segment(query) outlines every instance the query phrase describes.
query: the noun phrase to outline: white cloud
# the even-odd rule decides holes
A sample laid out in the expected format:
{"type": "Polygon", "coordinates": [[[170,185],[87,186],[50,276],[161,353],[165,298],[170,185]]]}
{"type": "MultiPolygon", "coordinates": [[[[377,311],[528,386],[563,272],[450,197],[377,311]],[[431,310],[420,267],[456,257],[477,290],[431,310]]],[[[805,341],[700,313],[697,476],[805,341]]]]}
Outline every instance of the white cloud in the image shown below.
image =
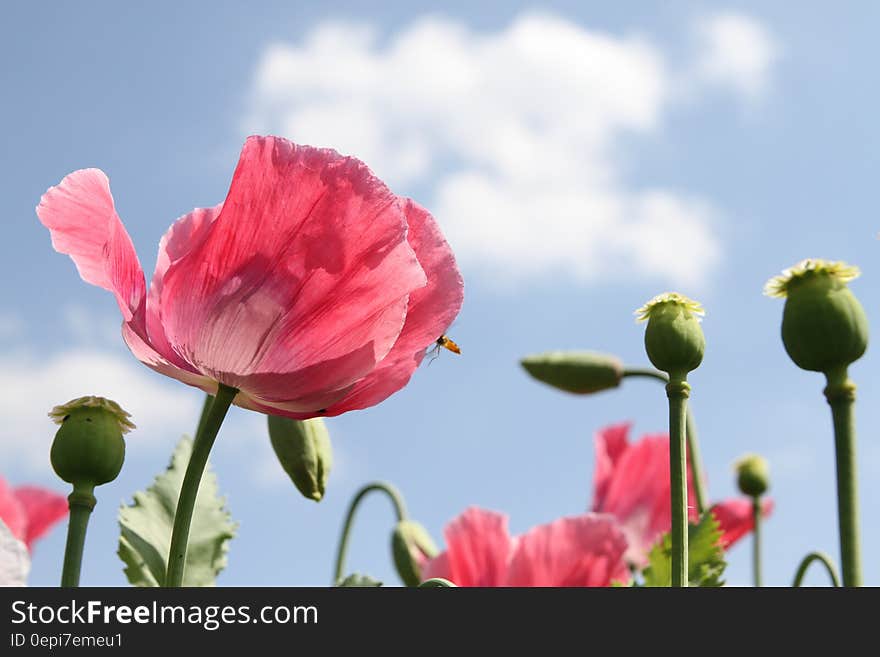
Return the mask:
{"type": "Polygon", "coordinates": [[[184,428],[193,426],[198,417],[201,393],[177,382],[167,382],[126,353],[113,353],[90,347],[75,347],[58,353],[36,355],[22,349],[0,353],[0,418],[0,460],[7,466],[14,464],[33,471],[44,472],[48,461],[51,442],[57,428],[47,417],[48,411],[54,406],[80,396],[92,394],[107,397],[116,401],[131,414],[138,428],[126,436],[129,450],[138,450],[153,441],[165,445],[173,444],[184,428]]]}
{"type": "Polygon", "coordinates": [[[695,27],[701,50],[696,68],[697,81],[713,83],[728,87],[744,96],[747,100],[755,100],[765,92],[769,84],[773,66],[779,56],[779,47],[768,31],[757,21],[747,16],[733,13],[721,13],[699,19],[695,27]]]}
{"type": "Polygon", "coordinates": [[[692,287],[720,261],[720,248],[714,225],[716,212],[708,200],[658,184],[646,189],[629,184],[623,176],[620,153],[636,137],[658,133],[683,84],[696,67],[707,80],[729,85],[736,93],[755,93],[743,80],[759,68],[745,56],[738,64],[728,50],[756,34],[753,21],[726,16],[711,30],[701,59],[672,69],[662,51],[644,39],[589,30],[567,20],[547,14],[525,14],[498,32],[477,32],[460,23],[436,17],[423,18],[385,39],[369,25],[329,22],[315,28],[298,44],[275,43],[266,48],[257,68],[245,128],[250,132],[282,134],[297,142],[332,147],[363,159],[398,192],[414,194],[434,212],[462,261],[506,281],[552,275],[568,276],[581,281],[641,274],[692,287]],[[669,258],[669,252],[686,248],[687,258],[669,258]]]}

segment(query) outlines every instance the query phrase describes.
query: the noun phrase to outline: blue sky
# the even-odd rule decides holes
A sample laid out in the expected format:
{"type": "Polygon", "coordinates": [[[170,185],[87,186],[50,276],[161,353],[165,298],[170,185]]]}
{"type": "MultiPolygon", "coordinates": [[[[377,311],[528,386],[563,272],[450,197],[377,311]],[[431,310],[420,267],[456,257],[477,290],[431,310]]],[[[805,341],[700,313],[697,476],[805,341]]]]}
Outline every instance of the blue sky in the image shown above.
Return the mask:
{"type": "MultiPolygon", "coordinates": [[[[875,325],[880,298],[875,180],[880,150],[874,69],[878,7],[871,3],[789,6],[785,3],[620,2],[444,3],[442,11],[415,3],[263,3],[246,9],[239,3],[30,3],[10,6],[0,30],[0,119],[6,128],[0,170],[6,239],[0,242],[0,410],[0,472],[14,483],[40,482],[63,490],[46,463],[53,427],[44,415],[52,405],[89,392],[114,397],[136,416],[125,468],[117,481],[100,489],[82,572],[85,585],[125,583],[116,551],[116,508],[165,466],[177,437],[194,429],[202,394],[143,368],[123,347],[113,296],[80,281],[70,260],[55,253],[33,210],[42,192],[72,170],[95,165],[108,173],[117,205],[146,270],[152,270],[159,238],[176,216],[223,200],[242,140],[251,132],[273,133],[360,156],[399,193],[411,195],[434,212],[459,256],[466,287],[465,307],[450,333],[464,350],[422,367],[408,387],[378,407],[330,420],[337,460],[324,502],[302,499],[273,461],[263,417],[235,408],[211,459],[240,530],[218,583],[230,585],[327,584],[345,505],[359,486],[374,479],[390,480],[404,492],[411,512],[441,543],[444,524],[472,503],[508,513],[513,532],[583,510],[591,497],[592,434],[604,425],[632,419],[637,434],[665,429],[663,388],[645,381],[591,399],[562,395],[532,381],[517,367],[520,356],[553,348],[589,348],[616,353],[635,366],[647,362],[632,311],[658,292],[673,288],[701,299],[706,308],[706,361],[692,377],[692,396],[713,500],[734,494],[731,462],[746,451],[759,451],[770,459],[776,512],[766,526],[765,581],[787,585],[802,555],[817,548],[837,556],[832,436],[821,376],[800,371],[787,359],[778,336],[782,304],[760,294],[766,279],[804,257],[824,257],[858,264],[864,275],[851,285],[875,325]]],[[[850,373],[859,387],[860,488],[866,581],[880,583],[880,472],[878,360],[871,348],[850,373]]],[[[348,567],[396,583],[387,551],[392,514],[383,499],[367,501],[356,527],[348,567]]],[[[60,527],[37,546],[30,583],[53,586],[59,577],[65,530],[60,527]]],[[[729,553],[728,580],[736,585],[751,581],[746,541],[729,553]]]]}

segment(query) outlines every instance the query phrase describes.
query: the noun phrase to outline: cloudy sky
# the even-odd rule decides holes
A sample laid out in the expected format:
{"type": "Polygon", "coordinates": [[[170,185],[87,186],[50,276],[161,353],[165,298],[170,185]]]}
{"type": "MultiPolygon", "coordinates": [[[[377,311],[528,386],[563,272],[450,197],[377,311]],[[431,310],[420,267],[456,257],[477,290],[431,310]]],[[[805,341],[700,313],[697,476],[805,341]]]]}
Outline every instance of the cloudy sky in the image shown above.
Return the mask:
{"type": "MultiPolygon", "coordinates": [[[[113,397],[134,414],[124,474],[99,491],[83,572],[84,584],[124,584],[116,552],[116,508],[163,468],[179,435],[193,432],[201,394],[142,367],[123,346],[113,296],[80,281],[70,260],[55,253],[33,210],[41,194],[73,169],[95,166],[108,172],[118,209],[147,270],[155,263],[157,241],[176,216],[223,200],[244,136],[271,133],[361,157],[397,192],[412,196],[435,213],[458,257],[467,283],[464,309],[450,332],[464,351],[424,365],[407,388],[381,406],[330,420],[337,462],[325,500],[317,505],[300,498],[274,461],[261,416],[234,409],[212,459],[239,529],[221,585],[327,584],[344,507],[359,486],[376,478],[392,481],[405,493],[411,513],[441,541],[443,524],[472,503],[508,513],[513,532],[583,510],[591,497],[592,434],[607,424],[632,419],[636,433],[662,430],[666,425],[663,388],[642,381],[593,399],[565,396],[530,381],[516,364],[522,355],[554,348],[590,348],[616,353],[635,366],[646,362],[633,310],[658,292],[674,288],[704,301],[708,350],[692,393],[713,500],[734,494],[731,462],[746,451],[760,451],[770,459],[777,511],[766,527],[766,582],[787,585],[802,555],[817,548],[837,556],[832,438],[820,377],[795,369],[777,337],[782,303],[760,295],[764,280],[804,257],[838,258],[860,265],[864,276],[852,284],[873,322],[880,297],[875,192],[880,145],[874,72],[877,5],[801,6],[793,15],[784,3],[448,2],[441,10],[413,3],[231,3],[27,3],[9,7],[0,30],[0,119],[6,127],[0,169],[6,239],[0,241],[0,472],[13,483],[40,482],[59,488],[46,462],[53,429],[45,414],[52,405],[89,393],[113,397]]],[[[880,584],[880,565],[868,557],[880,551],[880,419],[878,362],[871,350],[851,371],[859,386],[860,474],[866,580],[880,584]]],[[[392,516],[384,500],[368,501],[355,529],[349,567],[396,583],[386,551],[392,516]]],[[[37,546],[31,583],[56,584],[63,548],[63,527],[37,546]]],[[[749,552],[746,543],[730,552],[729,582],[749,583],[749,552]]]]}

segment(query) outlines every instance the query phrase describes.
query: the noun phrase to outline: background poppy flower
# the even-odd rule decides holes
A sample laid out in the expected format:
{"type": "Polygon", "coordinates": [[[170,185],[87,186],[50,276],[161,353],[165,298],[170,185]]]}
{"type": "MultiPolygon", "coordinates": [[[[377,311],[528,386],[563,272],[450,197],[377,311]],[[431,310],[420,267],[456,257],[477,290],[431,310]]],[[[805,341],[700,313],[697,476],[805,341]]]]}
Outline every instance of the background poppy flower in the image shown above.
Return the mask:
{"type": "Polygon", "coordinates": [[[626,547],[625,537],[611,516],[596,514],[562,518],[533,528],[521,536],[510,537],[506,515],[472,506],[446,526],[444,533],[448,549],[424,565],[423,579],[438,577],[447,579],[459,586],[499,587],[504,586],[540,587],[609,586],[615,581],[628,582],[630,575],[623,557],[626,547]]]}
{"type": "Polygon", "coordinates": [[[58,522],[68,515],[68,502],[66,497],[43,487],[25,485],[14,488],[8,485],[4,478],[0,477],[0,517],[14,537],[21,540],[31,552],[35,541],[44,535],[58,522]]]}
{"type": "Polygon", "coordinates": [[[131,241],[116,212],[106,175],[98,169],[77,170],[45,193],[36,211],[50,232],[55,250],[70,255],[84,280],[113,292],[123,316],[123,337],[134,355],[154,370],[214,394],[219,382],[239,390],[234,403],[245,408],[300,419],[343,412],[376,404],[406,384],[424,353],[456,317],[463,299],[463,284],[452,253],[430,214],[412,201],[395,196],[362,162],[329,150],[300,146],[278,137],[249,137],[244,146],[226,199],[222,205],[194,210],[173,224],[160,243],[157,265],[149,290],[131,241]]]}
{"type": "MultiPolygon", "coordinates": [[[[622,423],[601,429],[595,436],[595,457],[592,512],[612,514],[619,522],[628,540],[627,560],[639,567],[645,567],[650,550],[663,533],[669,532],[671,527],[669,455],[669,439],[666,433],[646,435],[634,443],[629,443],[628,436],[631,423],[622,423]]],[[[734,497],[711,506],[722,532],[721,543],[726,549],[752,530],[751,499],[734,497]]],[[[690,521],[695,522],[699,519],[693,484],[693,471],[688,466],[688,513],[690,521]]],[[[773,508],[773,500],[765,499],[762,503],[763,516],[769,515],[773,508]]]]}

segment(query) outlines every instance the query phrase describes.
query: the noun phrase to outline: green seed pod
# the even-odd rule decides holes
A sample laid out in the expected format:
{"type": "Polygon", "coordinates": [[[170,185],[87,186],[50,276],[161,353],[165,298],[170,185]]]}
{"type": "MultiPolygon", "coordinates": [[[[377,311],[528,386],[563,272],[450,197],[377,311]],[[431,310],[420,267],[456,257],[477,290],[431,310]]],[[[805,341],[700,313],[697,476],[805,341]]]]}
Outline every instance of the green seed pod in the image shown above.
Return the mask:
{"type": "Polygon", "coordinates": [[[786,298],[782,323],[782,339],[788,355],[802,369],[828,374],[841,371],[864,354],[868,340],[868,323],[863,307],[846,284],[859,275],[859,269],[841,262],[832,262],[808,258],[770,280],[765,287],[765,295],[786,298]]]}
{"type": "Polygon", "coordinates": [[[741,492],[752,497],[757,497],[764,494],[769,489],[769,467],[767,462],[762,456],[755,454],[747,454],[737,460],[734,466],[737,476],[737,484],[741,492]]]}
{"type": "Polygon", "coordinates": [[[426,561],[435,557],[438,553],[436,546],[425,528],[417,522],[406,520],[397,523],[392,536],[391,546],[393,558],[397,572],[406,586],[419,586],[421,582],[421,569],[426,561]]]}
{"type": "Polygon", "coordinates": [[[51,448],[50,457],[53,468],[60,478],[76,487],[90,488],[113,481],[118,475],[124,462],[125,446],[123,435],[135,427],[129,420],[130,415],[115,402],[101,397],[88,396],[76,399],[52,409],[49,415],[60,427],[57,432],[51,448]]]}
{"type": "Polygon", "coordinates": [[[645,344],[647,355],[656,368],[669,374],[671,378],[685,378],[687,373],[697,368],[701,364],[705,348],[705,338],[699,322],[704,314],[700,304],[682,295],[673,292],[660,294],[636,311],[638,321],[647,321],[645,344]]]}
{"type": "Polygon", "coordinates": [[[317,502],[323,498],[332,463],[332,448],[329,433],[322,418],[315,418],[303,421],[268,415],[269,436],[274,450],[283,468],[303,496],[317,502]]]}
{"type": "Polygon", "coordinates": [[[552,351],[525,357],[520,362],[524,369],[535,379],[561,390],[577,394],[589,394],[617,387],[619,386],[623,375],[623,363],[615,356],[585,351],[552,351]]]}

